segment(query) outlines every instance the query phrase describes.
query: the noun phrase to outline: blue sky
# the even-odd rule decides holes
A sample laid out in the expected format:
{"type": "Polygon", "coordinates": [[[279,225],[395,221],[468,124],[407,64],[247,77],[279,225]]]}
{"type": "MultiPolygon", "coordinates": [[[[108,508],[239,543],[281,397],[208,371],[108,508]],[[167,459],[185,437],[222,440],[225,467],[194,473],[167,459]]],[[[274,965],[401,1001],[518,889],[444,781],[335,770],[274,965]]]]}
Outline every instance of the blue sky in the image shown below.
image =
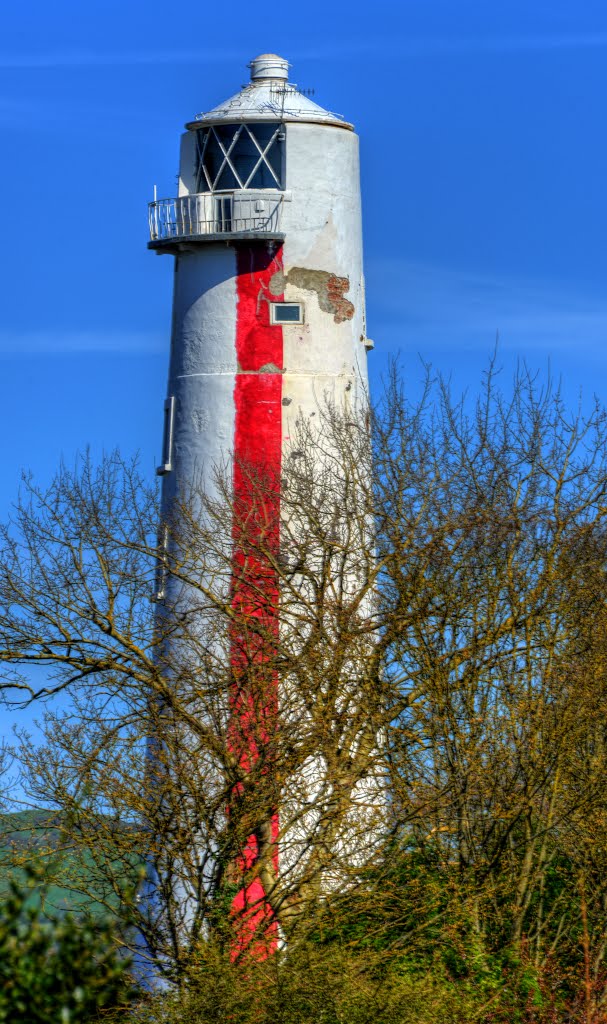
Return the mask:
{"type": "Polygon", "coordinates": [[[607,4],[596,2],[517,0],[404,0],[400,3],[318,3],[255,6],[235,0],[228,6],[173,7],[157,2],[31,2],[6,9],[0,27],[0,129],[4,142],[0,167],[2,210],[0,354],[3,382],[4,437],[0,516],[6,518],[24,467],[47,480],[62,456],[70,462],[81,448],[138,450],[151,475],[159,452],[170,321],[171,260],[146,251],[146,204],[156,183],[160,195],[174,195],[179,135],[185,121],[235,92],[247,79],[246,63],[259,52],[275,51],[292,61],[292,81],[315,89],[315,100],[353,120],[361,137],[364,226],[369,332],[377,344],[370,364],[375,386],[390,357],[400,353],[403,370],[413,384],[421,376],[420,357],[453,376],[456,388],[474,387],[500,333],[500,360],[508,373],[520,358],[562,380],[568,394],[605,395],[607,360],[607,145],[604,122],[607,79],[607,4]]]}

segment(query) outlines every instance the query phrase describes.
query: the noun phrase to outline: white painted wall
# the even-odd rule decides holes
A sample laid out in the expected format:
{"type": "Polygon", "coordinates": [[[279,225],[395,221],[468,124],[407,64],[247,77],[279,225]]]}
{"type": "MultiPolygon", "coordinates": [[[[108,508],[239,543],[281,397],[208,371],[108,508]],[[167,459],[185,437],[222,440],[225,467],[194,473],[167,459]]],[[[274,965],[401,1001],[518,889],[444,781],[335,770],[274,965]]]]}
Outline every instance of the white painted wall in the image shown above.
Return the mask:
{"type": "Polygon", "coordinates": [[[178,186],[178,193],[179,197],[195,193],[196,188],[196,133],[192,131],[187,131],[181,135],[178,186]]]}
{"type": "Polygon", "coordinates": [[[289,123],[286,127],[287,187],[293,198],[283,206],[283,228],[285,232],[284,259],[287,282],[284,299],[303,302],[305,307],[305,325],[284,327],[286,373],[283,393],[294,401],[288,408],[287,421],[299,411],[308,415],[317,408],[319,400],[329,395],[335,402],[357,399],[367,392],[366,350],[364,344],[364,299],[362,283],[362,236],[359,173],[358,138],[353,131],[328,125],[289,123]],[[289,282],[289,273],[297,267],[326,272],[349,280],[350,286],[343,296],[354,305],[354,318],[336,324],[334,314],[321,309],[318,294],[289,282]]]}
{"type": "Polygon", "coordinates": [[[175,265],[171,349],[167,394],[175,399],[172,461],[174,468],[163,480],[163,500],[170,502],[179,487],[191,485],[195,481],[203,481],[207,490],[212,493],[214,470],[228,460],[233,445],[234,415],[233,393],[236,368],[236,260],[233,248],[222,243],[207,243],[190,253],[178,255],[175,265]]]}

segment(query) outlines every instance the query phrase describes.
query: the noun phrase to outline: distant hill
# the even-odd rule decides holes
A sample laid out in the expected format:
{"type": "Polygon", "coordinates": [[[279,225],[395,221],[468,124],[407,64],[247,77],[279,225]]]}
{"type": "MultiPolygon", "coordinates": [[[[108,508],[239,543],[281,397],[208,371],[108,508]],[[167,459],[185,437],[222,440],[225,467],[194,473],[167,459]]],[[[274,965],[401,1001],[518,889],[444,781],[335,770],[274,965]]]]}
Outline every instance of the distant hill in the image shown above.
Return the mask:
{"type": "MultiPolygon", "coordinates": [[[[40,809],[32,809],[12,813],[0,814],[0,901],[7,895],[9,879],[13,879],[20,885],[27,885],[26,863],[38,863],[47,866],[50,880],[48,885],[32,890],[31,902],[38,903],[44,898],[43,906],[51,907],[55,911],[91,913],[95,916],[105,916],[107,904],[115,911],[119,909],[120,899],[104,881],[89,851],[77,851],[75,846],[67,846],[61,826],[61,813],[40,809]]],[[[125,890],[136,884],[143,861],[139,857],[132,864],[113,859],[112,863],[118,877],[122,877],[125,890]]],[[[106,840],[101,836],[100,850],[106,840]]]]}

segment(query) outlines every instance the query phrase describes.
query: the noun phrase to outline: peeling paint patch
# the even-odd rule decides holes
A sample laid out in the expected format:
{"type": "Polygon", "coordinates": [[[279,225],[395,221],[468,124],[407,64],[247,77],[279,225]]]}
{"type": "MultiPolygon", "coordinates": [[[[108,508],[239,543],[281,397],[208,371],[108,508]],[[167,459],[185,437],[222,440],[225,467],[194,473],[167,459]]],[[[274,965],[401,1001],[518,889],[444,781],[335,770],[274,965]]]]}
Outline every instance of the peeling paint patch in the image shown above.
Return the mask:
{"type": "Polygon", "coordinates": [[[207,413],[200,409],[194,409],[191,414],[194,429],[197,434],[199,434],[207,430],[210,425],[209,417],[207,413]]]}
{"type": "Polygon", "coordinates": [[[275,296],[282,295],[287,283],[306,291],[315,292],[318,298],[320,309],[333,315],[335,323],[340,323],[352,319],[355,311],[354,304],[343,294],[350,289],[350,282],[348,277],[340,277],[325,271],[294,267],[286,273],[281,269],[271,276],[269,284],[269,291],[275,296]]]}

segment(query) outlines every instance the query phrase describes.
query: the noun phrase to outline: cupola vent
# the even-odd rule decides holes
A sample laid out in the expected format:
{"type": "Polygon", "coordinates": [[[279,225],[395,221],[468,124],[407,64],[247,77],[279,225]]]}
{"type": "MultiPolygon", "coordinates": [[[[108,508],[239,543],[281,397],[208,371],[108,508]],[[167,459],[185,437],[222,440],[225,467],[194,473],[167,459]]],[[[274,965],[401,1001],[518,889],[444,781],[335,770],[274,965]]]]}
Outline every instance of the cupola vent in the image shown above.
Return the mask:
{"type": "Polygon", "coordinates": [[[262,54],[252,60],[248,66],[251,71],[251,81],[257,81],[269,79],[274,79],[286,81],[288,78],[288,71],[289,65],[288,61],[275,54],[262,54]]]}

